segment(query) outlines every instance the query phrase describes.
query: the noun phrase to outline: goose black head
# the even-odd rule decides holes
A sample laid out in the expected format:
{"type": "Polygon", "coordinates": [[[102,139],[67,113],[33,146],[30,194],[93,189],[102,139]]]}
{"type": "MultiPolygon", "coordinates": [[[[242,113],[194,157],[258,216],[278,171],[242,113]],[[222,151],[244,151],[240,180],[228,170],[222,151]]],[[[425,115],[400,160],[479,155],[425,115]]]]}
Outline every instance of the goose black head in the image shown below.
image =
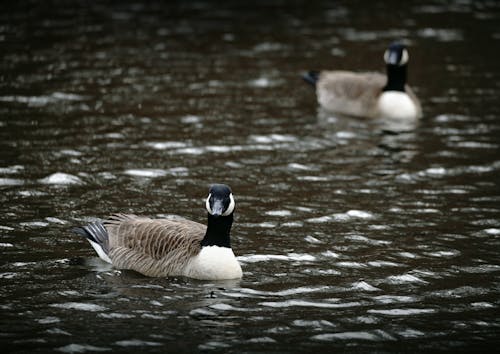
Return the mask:
{"type": "Polygon", "coordinates": [[[224,216],[228,216],[232,214],[235,207],[235,203],[233,195],[230,187],[224,184],[215,184],[210,187],[208,196],[206,200],[206,208],[208,213],[214,217],[224,216]]]}
{"type": "Polygon", "coordinates": [[[403,66],[407,64],[409,59],[409,55],[405,45],[399,42],[393,42],[384,53],[384,60],[387,65],[403,66]]]}

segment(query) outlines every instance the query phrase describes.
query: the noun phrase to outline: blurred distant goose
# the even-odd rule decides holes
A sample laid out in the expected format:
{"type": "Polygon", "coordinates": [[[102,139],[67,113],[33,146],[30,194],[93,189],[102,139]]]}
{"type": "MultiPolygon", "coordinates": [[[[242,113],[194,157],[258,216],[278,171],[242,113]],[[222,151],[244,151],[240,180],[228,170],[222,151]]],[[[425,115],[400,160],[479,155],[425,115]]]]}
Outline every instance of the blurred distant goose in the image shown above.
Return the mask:
{"type": "Polygon", "coordinates": [[[385,52],[384,59],[387,66],[387,71],[386,75],[370,72],[358,73],[347,71],[323,71],[319,72],[311,71],[303,76],[304,80],[316,87],[317,98],[320,105],[330,111],[353,116],[372,118],[416,119],[421,117],[422,111],[418,98],[406,83],[407,73],[407,65],[409,58],[408,51],[402,43],[392,43],[385,52]]]}
{"type": "Polygon", "coordinates": [[[153,219],[132,215],[116,214],[103,222],[95,222],[85,226],[74,228],[74,232],[87,238],[101,259],[120,269],[130,269],[148,276],[156,277],[173,276],[185,276],[193,278],[209,280],[236,279],[242,277],[242,270],[230,246],[230,231],[232,226],[235,203],[230,187],[222,184],[215,184],[210,187],[208,196],[205,203],[208,214],[208,226],[184,219],[153,219]]]}

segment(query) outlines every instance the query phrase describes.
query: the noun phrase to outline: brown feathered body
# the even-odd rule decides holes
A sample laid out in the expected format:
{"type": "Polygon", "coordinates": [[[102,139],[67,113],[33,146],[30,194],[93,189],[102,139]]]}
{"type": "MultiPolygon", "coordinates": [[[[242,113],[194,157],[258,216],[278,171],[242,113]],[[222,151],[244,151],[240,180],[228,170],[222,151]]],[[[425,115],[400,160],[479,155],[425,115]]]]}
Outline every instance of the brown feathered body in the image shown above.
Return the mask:
{"type": "Polygon", "coordinates": [[[199,254],[201,249],[200,243],[206,233],[206,226],[186,219],[153,219],[132,215],[116,214],[103,223],[108,233],[109,250],[108,255],[115,267],[122,269],[130,269],[148,276],[156,277],[185,275],[186,270],[191,260],[199,254]]]}
{"type": "MultiPolygon", "coordinates": [[[[330,111],[352,116],[371,118],[379,118],[382,114],[379,108],[379,99],[387,82],[387,76],[376,72],[369,72],[359,73],[348,71],[322,71],[316,84],[316,91],[319,104],[326,109],[330,111]]],[[[416,96],[409,86],[405,84],[405,91],[416,106],[417,112],[417,117],[421,116],[421,111],[420,104],[416,96]]]]}

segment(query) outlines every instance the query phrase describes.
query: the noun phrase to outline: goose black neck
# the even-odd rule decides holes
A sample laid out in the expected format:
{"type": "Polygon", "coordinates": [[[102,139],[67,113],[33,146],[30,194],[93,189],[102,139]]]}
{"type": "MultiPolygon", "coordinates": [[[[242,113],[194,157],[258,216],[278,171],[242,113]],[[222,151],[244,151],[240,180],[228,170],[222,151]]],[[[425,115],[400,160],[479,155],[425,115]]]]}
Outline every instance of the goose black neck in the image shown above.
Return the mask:
{"type": "Polygon", "coordinates": [[[209,213],[208,216],[207,231],[202,241],[201,242],[201,246],[214,246],[225,247],[230,248],[230,232],[233,221],[233,212],[229,216],[221,216],[215,217],[209,213]]]}
{"type": "Polygon", "coordinates": [[[383,90],[384,91],[398,91],[405,92],[405,87],[407,75],[407,65],[401,65],[403,66],[389,64],[387,67],[387,83],[383,90]]]}

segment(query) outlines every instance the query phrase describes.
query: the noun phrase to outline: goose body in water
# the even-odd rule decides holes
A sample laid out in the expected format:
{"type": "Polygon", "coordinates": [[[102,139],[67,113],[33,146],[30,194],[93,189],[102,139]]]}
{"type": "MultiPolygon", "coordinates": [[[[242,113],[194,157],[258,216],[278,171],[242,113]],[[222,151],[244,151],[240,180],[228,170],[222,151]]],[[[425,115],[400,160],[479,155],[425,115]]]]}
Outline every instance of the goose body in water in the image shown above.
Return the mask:
{"type": "Polygon", "coordinates": [[[235,202],[231,189],[227,185],[215,184],[210,187],[208,196],[205,203],[208,214],[208,226],[184,219],[152,219],[135,215],[117,214],[102,222],[95,222],[72,230],[79,235],[86,237],[101,259],[111,264],[118,269],[130,269],[151,277],[182,276],[207,280],[237,279],[242,277],[242,270],[232,250],[230,243],[230,232],[233,221],[235,202]]]}
{"type": "Polygon", "coordinates": [[[421,117],[422,111],[419,100],[406,82],[407,78],[407,68],[409,57],[406,47],[400,43],[394,43],[389,46],[384,55],[387,70],[386,74],[367,72],[360,73],[348,71],[310,71],[302,76],[305,81],[315,86],[318,103],[326,110],[352,116],[371,118],[406,119],[417,119],[421,117]]]}

